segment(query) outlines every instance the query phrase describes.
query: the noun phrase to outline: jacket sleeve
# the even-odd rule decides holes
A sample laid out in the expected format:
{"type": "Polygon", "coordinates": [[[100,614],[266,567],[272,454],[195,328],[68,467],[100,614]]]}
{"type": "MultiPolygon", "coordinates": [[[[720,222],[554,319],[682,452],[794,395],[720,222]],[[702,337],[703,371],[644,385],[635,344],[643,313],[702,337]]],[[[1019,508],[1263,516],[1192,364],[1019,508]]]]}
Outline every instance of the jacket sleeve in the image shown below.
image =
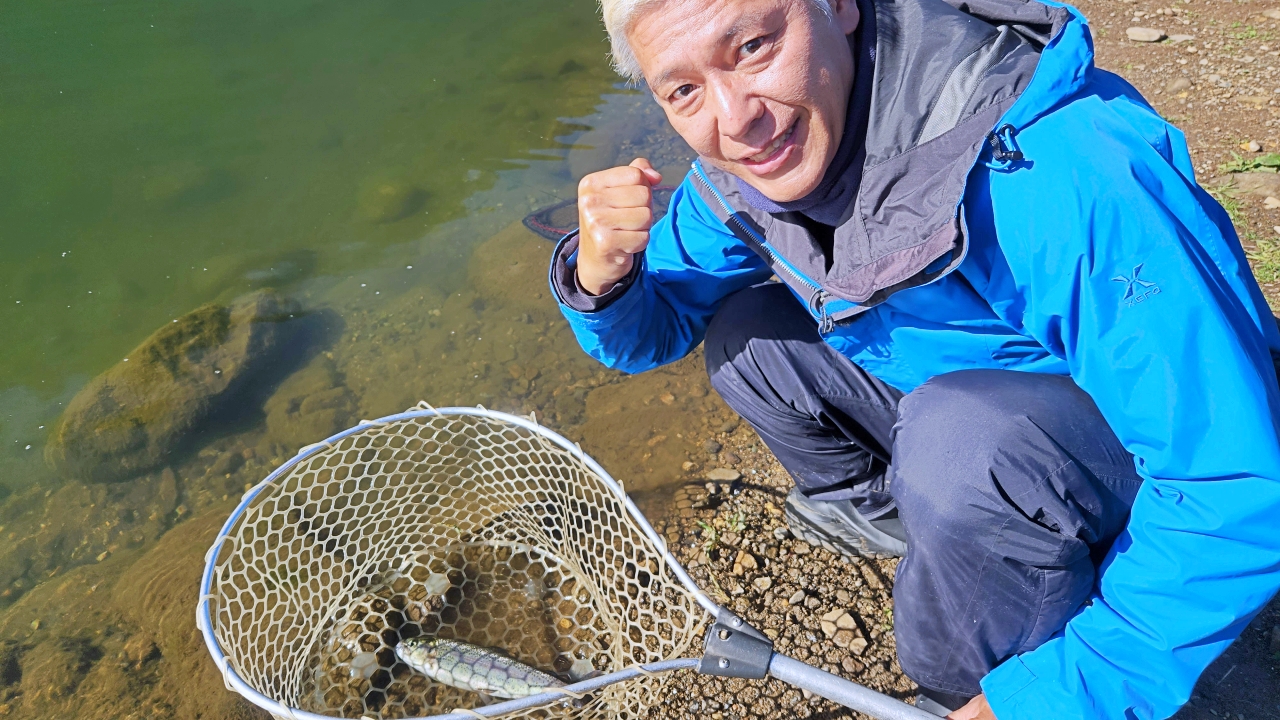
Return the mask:
{"type": "Polygon", "coordinates": [[[636,274],[623,293],[595,312],[576,310],[565,301],[563,275],[576,267],[575,236],[561,242],[552,261],[552,290],[580,345],[588,354],[610,367],[634,374],[683,358],[702,341],[705,330],[721,301],[731,293],[770,278],[771,272],[760,258],[730,232],[693,191],[688,179],[673,193],[668,212],[652,230],[649,246],[644,254],[642,271],[636,274]]]}
{"type": "Polygon", "coordinates": [[[1188,699],[1199,675],[1239,634],[1280,586],[1280,444],[1277,437],[1278,392],[1270,351],[1280,340],[1226,214],[1189,177],[1180,136],[1173,130],[1171,149],[1103,129],[1094,149],[1060,148],[1063,128],[1024,133],[1030,169],[979,173],[971,194],[974,222],[996,232],[1023,307],[1015,309],[1029,333],[1068,363],[1073,378],[1093,399],[1135,461],[1143,480],[1127,525],[1104,562],[1094,600],[1040,648],[1005,661],[983,680],[983,690],[999,720],[1058,718],[1166,718],[1188,699]]]}

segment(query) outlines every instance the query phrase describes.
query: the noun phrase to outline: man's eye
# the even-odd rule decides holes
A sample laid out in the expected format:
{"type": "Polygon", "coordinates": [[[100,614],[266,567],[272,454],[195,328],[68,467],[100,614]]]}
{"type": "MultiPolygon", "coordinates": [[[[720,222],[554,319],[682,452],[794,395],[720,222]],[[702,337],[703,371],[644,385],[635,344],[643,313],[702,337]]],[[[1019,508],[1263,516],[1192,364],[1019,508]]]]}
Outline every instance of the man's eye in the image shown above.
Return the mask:
{"type": "Polygon", "coordinates": [[[687,97],[694,91],[694,87],[690,84],[686,84],[677,88],[673,93],[673,98],[680,99],[687,97]]]}
{"type": "Polygon", "coordinates": [[[742,45],[740,51],[742,55],[751,55],[758,51],[763,45],[766,39],[762,38],[755,38],[742,45]]]}

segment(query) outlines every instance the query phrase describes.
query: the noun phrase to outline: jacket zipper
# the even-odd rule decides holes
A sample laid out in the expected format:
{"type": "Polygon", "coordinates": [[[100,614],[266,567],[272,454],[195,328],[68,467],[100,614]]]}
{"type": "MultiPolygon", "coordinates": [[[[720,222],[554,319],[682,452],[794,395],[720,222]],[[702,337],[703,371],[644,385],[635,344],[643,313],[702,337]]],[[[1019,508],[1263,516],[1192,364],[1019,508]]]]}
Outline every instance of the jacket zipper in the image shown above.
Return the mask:
{"type": "Polygon", "coordinates": [[[695,161],[694,166],[696,176],[699,180],[717,200],[731,222],[741,229],[746,237],[751,238],[769,259],[772,266],[782,271],[813,291],[809,299],[810,312],[817,311],[819,322],[819,332],[823,334],[833,331],[834,321],[828,314],[825,306],[830,294],[810,279],[792,268],[761,238],[742,221],[705,176],[700,164],[695,161]]]}

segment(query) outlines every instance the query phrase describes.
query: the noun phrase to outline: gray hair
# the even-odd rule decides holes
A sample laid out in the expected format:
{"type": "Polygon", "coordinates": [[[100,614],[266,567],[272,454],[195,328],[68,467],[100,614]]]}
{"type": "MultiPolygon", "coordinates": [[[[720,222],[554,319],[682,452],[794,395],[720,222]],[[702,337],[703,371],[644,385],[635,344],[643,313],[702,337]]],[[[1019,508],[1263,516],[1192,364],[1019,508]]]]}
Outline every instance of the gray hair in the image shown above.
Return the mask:
{"type": "MultiPolygon", "coordinates": [[[[641,83],[644,79],[639,63],[626,37],[641,11],[649,7],[660,4],[666,0],[600,0],[603,19],[610,41],[614,69],[621,75],[636,83],[641,83]]],[[[818,11],[829,18],[833,17],[830,0],[806,0],[818,11]]]]}

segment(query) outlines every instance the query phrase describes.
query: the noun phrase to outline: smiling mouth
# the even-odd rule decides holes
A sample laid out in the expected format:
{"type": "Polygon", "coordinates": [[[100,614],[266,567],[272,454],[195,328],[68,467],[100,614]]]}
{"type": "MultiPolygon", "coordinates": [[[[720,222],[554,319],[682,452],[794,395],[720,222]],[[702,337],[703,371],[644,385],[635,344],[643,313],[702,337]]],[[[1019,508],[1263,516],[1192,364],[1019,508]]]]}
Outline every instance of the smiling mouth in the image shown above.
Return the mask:
{"type": "Polygon", "coordinates": [[[753,163],[761,163],[767,160],[771,157],[794,135],[798,121],[797,121],[782,135],[773,141],[763,150],[755,155],[749,156],[746,160],[753,163]]]}

